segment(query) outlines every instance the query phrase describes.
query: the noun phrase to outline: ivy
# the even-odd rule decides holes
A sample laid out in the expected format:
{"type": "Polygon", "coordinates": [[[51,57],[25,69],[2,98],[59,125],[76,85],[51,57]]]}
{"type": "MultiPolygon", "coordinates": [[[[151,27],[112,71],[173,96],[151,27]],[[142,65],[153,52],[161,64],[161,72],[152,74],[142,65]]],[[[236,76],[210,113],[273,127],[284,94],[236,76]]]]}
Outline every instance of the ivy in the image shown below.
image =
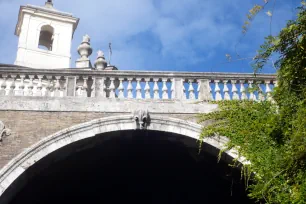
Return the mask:
{"type": "MultiPolygon", "coordinates": [[[[276,54],[280,58],[276,61],[278,85],[272,93],[273,103],[268,101],[259,102],[253,101],[229,101],[215,102],[220,106],[217,112],[199,115],[199,122],[210,120],[210,125],[204,127],[202,131],[200,139],[220,135],[227,136],[230,140],[226,146],[225,150],[235,148],[239,155],[243,155],[250,163],[244,167],[242,173],[244,177],[253,181],[252,184],[248,185],[249,197],[263,203],[296,203],[301,204],[306,203],[306,49],[306,12],[305,5],[304,0],[298,11],[297,19],[293,21],[289,21],[286,27],[276,36],[268,36],[264,44],[261,46],[255,59],[254,67],[255,73],[261,70],[271,56],[276,54]]],[[[256,14],[258,10],[256,10],[252,13],[256,14]]]]}

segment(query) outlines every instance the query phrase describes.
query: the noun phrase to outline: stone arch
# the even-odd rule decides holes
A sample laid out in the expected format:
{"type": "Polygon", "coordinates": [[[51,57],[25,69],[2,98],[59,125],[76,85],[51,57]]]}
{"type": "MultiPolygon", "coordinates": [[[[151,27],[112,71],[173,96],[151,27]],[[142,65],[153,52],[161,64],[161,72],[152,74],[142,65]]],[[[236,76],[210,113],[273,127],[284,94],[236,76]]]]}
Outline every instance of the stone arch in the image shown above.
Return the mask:
{"type": "Polygon", "coordinates": [[[50,51],[54,50],[53,49],[54,37],[54,27],[50,26],[52,25],[44,24],[46,25],[41,25],[40,30],[39,28],[39,32],[38,47],[41,49],[46,49],[50,51]]]}
{"type": "MultiPolygon", "coordinates": [[[[132,115],[126,115],[124,116],[116,116],[103,118],[94,120],[65,129],[47,137],[24,151],[12,160],[4,167],[0,171],[0,197],[9,186],[30,167],[38,161],[59,149],[75,142],[101,134],[110,132],[139,129],[139,125],[135,121],[135,117],[132,115]]],[[[195,139],[197,140],[201,132],[202,126],[198,124],[184,120],[174,118],[170,118],[158,116],[150,116],[150,122],[146,127],[147,130],[159,131],[173,133],[195,139]]],[[[204,142],[220,150],[226,142],[225,138],[215,137],[204,139],[204,142]]],[[[234,151],[229,151],[225,154],[232,159],[239,157],[234,151]]],[[[244,162],[240,159],[237,159],[242,163],[244,162]]]]}

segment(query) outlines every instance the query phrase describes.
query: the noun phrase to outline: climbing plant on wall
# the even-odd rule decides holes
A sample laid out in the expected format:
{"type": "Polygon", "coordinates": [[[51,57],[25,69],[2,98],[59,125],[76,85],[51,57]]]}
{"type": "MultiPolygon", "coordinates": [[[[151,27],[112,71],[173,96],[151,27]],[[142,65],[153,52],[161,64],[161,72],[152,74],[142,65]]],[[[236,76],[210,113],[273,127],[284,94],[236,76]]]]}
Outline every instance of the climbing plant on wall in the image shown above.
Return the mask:
{"type": "Polygon", "coordinates": [[[249,197],[254,199],[262,203],[306,203],[306,3],[302,0],[302,5],[298,9],[298,15],[296,19],[288,22],[285,28],[283,28],[277,36],[268,36],[265,42],[260,48],[257,55],[254,59],[254,68],[255,74],[266,64],[269,58],[273,55],[279,57],[276,62],[278,85],[274,90],[272,94],[273,101],[227,101],[215,102],[219,104],[219,111],[207,114],[203,114],[199,115],[199,122],[210,120],[214,122],[210,125],[204,128],[201,135],[201,139],[217,135],[222,135],[227,136],[230,140],[225,149],[230,149],[234,148],[251,163],[244,166],[244,175],[254,181],[248,186],[249,192],[249,197]]]}

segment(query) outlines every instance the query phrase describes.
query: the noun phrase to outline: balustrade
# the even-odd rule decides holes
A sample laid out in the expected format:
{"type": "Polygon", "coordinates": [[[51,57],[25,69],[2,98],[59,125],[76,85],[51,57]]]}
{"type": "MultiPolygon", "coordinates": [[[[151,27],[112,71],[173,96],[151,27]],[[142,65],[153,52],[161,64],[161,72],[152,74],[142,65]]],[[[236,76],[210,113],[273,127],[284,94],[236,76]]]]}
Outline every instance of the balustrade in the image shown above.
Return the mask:
{"type": "Polygon", "coordinates": [[[273,89],[277,84],[275,75],[259,75],[256,77],[250,74],[212,73],[199,73],[161,72],[151,72],[113,71],[109,72],[105,71],[87,71],[75,69],[53,70],[40,70],[18,69],[0,69],[0,96],[37,97],[87,97],[110,98],[142,100],[167,100],[190,101],[203,101],[240,100],[271,100],[271,93],[273,89]]]}

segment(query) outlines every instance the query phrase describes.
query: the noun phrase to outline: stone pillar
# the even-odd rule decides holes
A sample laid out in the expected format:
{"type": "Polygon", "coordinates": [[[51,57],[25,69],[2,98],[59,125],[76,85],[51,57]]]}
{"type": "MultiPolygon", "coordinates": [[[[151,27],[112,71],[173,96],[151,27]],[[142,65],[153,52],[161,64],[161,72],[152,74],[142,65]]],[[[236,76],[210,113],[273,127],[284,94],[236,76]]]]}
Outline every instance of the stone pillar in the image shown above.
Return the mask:
{"type": "Polygon", "coordinates": [[[210,101],[212,99],[210,88],[210,80],[206,79],[201,79],[197,81],[199,82],[198,94],[198,99],[201,101],[210,101]]]}
{"type": "Polygon", "coordinates": [[[172,84],[173,82],[174,88],[172,89],[174,89],[172,98],[175,100],[181,100],[185,99],[184,93],[183,91],[184,87],[183,86],[183,81],[185,81],[181,78],[174,78],[172,84]]]}
{"type": "Polygon", "coordinates": [[[104,98],[106,98],[105,85],[105,78],[101,77],[96,77],[95,80],[95,97],[104,98]]]}

